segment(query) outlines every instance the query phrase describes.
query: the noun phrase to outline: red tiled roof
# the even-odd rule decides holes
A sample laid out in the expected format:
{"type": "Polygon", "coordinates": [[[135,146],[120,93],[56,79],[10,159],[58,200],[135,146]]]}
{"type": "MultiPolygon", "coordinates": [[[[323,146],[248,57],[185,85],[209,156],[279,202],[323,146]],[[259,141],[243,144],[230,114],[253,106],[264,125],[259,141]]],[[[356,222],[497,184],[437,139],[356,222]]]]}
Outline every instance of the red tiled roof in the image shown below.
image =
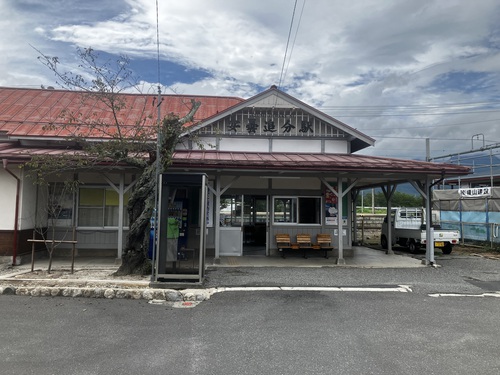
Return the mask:
{"type": "MultiPolygon", "coordinates": [[[[108,124],[114,124],[111,111],[104,107],[103,103],[89,97],[85,97],[84,93],[75,91],[29,89],[11,88],[0,88],[0,134],[5,134],[12,137],[64,137],[70,135],[70,131],[61,127],[54,129],[43,129],[47,125],[67,122],[68,118],[65,114],[72,113],[108,124]]],[[[190,111],[191,99],[201,102],[201,106],[196,113],[194,122],[199,122],[231,107],[243,101],[244,99],[233,97],[197,96],[185,95],[162,95],[161,114],[163,116],[169,113],[174,113],[182,117],[190,111]]],[[[125,125],[133,126],[145,118],[144,126],[154,126],[157,118],[156,95],[132,94],[121,94],[120,98],[124,100],[125,108],[119,112],[119,122],[125,125]]],[[[94,134],[89,131],[88,137],[102,137],[102,133],[94,134]]]]}

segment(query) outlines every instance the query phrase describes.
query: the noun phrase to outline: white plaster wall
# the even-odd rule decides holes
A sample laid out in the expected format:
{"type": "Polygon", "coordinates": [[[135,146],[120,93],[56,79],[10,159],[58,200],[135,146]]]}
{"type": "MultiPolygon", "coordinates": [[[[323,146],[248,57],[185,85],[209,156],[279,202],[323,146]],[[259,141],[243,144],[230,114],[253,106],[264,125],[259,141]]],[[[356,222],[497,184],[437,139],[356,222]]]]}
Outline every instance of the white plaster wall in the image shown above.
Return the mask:
{"type": "MultiPolygon", "coordinates": [[[[35,216],[37,212],[41,215],[42,207],[46,207],[46,202],[47,198],[46,194],[40,194],[37,196],[37,190],[40,188],[30,180],[24,177],[24,172],[21,185],[20,206],[19,230],[30,229],[34,229],[36,222],[36,218],[35,216]],[[37,199],[38,197],[38,209],[37,208],[37,199]]],[[[43,191],[43,188],[39,189],[43,191]]]]}
{"type": "MultiPolygon", "coordinates": [[[[37,186],[30,180],[26,179],[23,172],[14,167],[8,168],[21,179],[19,201],[18,230],[33,229],[35,224],[35,217],[37,210],[40,217],[43,217],[43,208],[46,204],[47,195],[43,193],[44,189],[37,186]],[[37,199],[37,189],[40,189],[40,192],[37,199]],[[38,210],[37,209],[37,201],[38,203],[38,210]]],[[[0,216],[0,230],[14,230],[14,226],[16,203],[16,192],[17,182],[13,177],[2,169],[0,169],[0,205],[1,209],[0,216]]],[[[46,223],[46,218],[43,219],[46,223]]]]}
{"type": "MultiPolygon", "coordinates": [[[[9,174],[2,168],[0,168],[0,206],[1,210],[0,217],[0,230],[13,230],[14,228],[15,211],[16,195],[16,191],[17,183],[15,178],[9,174]]],[[[19,171],[13,170],[14,173],[19,176],[19,171]]]]}
{"type": "Polygon", "coordinates": [[[269,139],[257,139],[249,137],[244,138],[222,138],[220,141],[220,145],[219,147],[220,151],[230,151],[253,152],[269,152],[269,139]]]}
{"type": "Polygon", "coordinates": [[[321,140],[307,139],[289,139],[277,138],[273,139],[272,150],[274,152],[303,153],[321,153],[321,140]]]}
{"type": "Polygon", "coordinates": [[[347,141],[339,140],[325,140],[325,153],[340,153],[344,154],[349,152],[348,147],[348,143],[347,141]]]}

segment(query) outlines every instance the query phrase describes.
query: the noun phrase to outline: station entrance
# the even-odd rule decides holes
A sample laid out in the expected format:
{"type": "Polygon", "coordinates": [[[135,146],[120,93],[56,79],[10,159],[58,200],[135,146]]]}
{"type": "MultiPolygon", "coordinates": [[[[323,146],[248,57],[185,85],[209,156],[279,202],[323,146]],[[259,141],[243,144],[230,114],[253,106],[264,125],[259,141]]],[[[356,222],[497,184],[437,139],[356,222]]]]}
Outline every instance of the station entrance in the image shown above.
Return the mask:
{"type": "Polygon", "coordinates": [[[220,219],[221,223],[220,230],[220,256],[266,255],[267,247],[267,235],[269,224],[269,208],[268,197],[265,195],[222,195],[220,202],[220,219]]]}

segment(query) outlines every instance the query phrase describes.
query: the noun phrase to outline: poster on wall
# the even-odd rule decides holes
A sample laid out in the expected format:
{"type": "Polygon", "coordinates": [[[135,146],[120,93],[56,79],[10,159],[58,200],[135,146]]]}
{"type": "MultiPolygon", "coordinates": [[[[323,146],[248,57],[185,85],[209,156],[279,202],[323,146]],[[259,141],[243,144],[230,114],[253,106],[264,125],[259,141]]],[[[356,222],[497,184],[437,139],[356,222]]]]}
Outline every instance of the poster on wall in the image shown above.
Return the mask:
{"type": "Polygon", "coordinates": [[[338,201],[337,197],[334,193],[327,189],[325,192],[325,225],[338,225],[338,201]]]}

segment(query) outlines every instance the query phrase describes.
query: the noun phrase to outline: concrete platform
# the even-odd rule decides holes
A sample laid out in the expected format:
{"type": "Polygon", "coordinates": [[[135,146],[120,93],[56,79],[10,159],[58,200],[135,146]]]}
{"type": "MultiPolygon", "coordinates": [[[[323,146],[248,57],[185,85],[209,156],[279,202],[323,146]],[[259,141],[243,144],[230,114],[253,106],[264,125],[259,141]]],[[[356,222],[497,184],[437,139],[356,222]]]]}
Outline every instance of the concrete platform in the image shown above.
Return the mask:
{"type": "Polygon", "coordinates": [[[285,260],[281,257],[251,256],[244,256],[238,257],[234,256],[224,257],[220,257],[219,262],[215,262],[213,258],[207,259],[207,266],[210,267],[351,267],[374,268],[408,268],[425,267],[420,260],[409,256],[392,254],[387,254],[383,251],[373,249],[361,246],[353,247],[353,256],[344,258],[346,264],[337,264],[337,257],[324,258],[320,255],[312,255],[307,258],[303,258],[300,254],[287,254],[285,260]]]}
{"type": "MultiPolygon", "coordinates": [[[[232,267],[286,267],[290,268],[297,267],[331,267],[376,268],[410,268],[425,267],[420,260],[406,255],[387,254],[382,251],[360,246],[353,248],[353,256],[344,258],[346,264],[338,264],[336,257],[325,258],[319,255],[311,255],[304,259],[300,254],[290,254],[284,259],[280,256],[242,256],[238,257],[234,256],[222,257],[217,261],[212,257],[207,257],[206,262],[207,268],[232,267]]],[[[117,270],[119,266],[119,260],[112,257],[76,257],[74,266],[75,270],[85,270],[102,271],[103,275],[109,274],[117,270]]],[[[31,271],[31,264],[29,258],[24,258],[21,265],[7,268],[6,261],[0,269],[0,279],[31,271]]],[[[62,270],[69,270],[71,266],[71,259],[67,257],[57,257],[53,259],[52,267],[53,271],[62,270]]],[[[46,270],[48,266],[48,259],[35,259],[35,270],[46,270]]],[[[128,279],[125,275],[122,279],[128,279]]]]}

